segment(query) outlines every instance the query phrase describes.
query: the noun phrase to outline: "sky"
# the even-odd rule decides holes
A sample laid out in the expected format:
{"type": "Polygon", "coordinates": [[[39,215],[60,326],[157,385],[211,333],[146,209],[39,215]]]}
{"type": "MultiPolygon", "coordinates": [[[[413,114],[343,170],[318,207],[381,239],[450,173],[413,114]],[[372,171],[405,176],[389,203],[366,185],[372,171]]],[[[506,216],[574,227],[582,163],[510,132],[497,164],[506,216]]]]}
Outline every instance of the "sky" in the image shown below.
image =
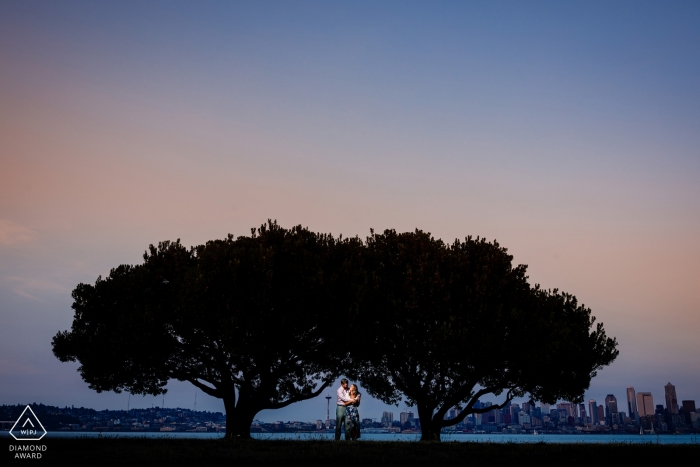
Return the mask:
{"type": "MultiPolygon", "coordinates": [[[[531,283],[575,294],[619,342],[620,356],[594,378],[584,397],[602,401],[609,392],[624,402],[627,385],[653,394],[655,404],[663,403],[663,385],[673,382],[680,400],[700,400],[700,57],[700,3],[694,1],[510,2],[390,1],[120,2],[1,0],[0,5],[0,404],[42,403],[109,409],[162,405],[163,398],[92,392],[76,371],[77,363],[61,363],[51,353],[51,337],[72,325],[71,290],[79,283],[91,283],[119,264],[137,264],[149,244],[180,238],[187,247],[231,234],[244,235],[271,218],[286,227],[300,224],[318,232],[366,237],[372,229],[424,230],[448,242],[471,235],[486,237],[508,248],[516,264],[527,264],[531,283]]],[[[260,421],[325,419],[326,400],[321,397],[258,415],[260,421]]],[[[195,387],[172,381],[164,406],[194,408],[195,387]]],[[[378,419],[387,407],[366,395],[361,416],[378,419]]],[[[196,409],[223,411],[222,402],[198,392],[196,409]]],[[[534,362],[531,371],[548,371],[534,362]]]]}

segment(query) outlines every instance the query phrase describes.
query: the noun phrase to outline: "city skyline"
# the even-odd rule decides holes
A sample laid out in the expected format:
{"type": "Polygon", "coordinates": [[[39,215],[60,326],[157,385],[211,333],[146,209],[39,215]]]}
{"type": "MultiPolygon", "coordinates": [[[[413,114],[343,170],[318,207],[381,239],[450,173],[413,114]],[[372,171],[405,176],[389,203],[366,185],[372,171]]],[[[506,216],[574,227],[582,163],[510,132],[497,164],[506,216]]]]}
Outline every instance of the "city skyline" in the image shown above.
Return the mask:
{"type": "MultiPolygon", "coordinates": [[[[605,414],[605,418],[609,417],[609,413],[625,412],[628,416],[635,413],[636,409],[634,411],[626,410],[620,410],[617,403],[617,397],[613,394],[607,394],[605,400],[604,405],[597,404],[595,399],[589,399],[587,403],[574,404],[568,401],[562,400],[554,404],[538,403],[540,407],[544,407],[548,410],[551,406],[564,405],[568,405],[572,416],[578,416],[585,410],[585,415],[590,416],[591,411],[589,403],[596,403],[596,408],[595,415],[596,421],[599,421],[598,416],[598,409],[603,408],[605,414]],[[588,406],[588,410],[584,409],[588,406]]],[[[670,406],[666,405],[668,402],[662,405],[672,414],[678,414],[678,404],[670,406]]],[[[514,399],[513,403],[525,406],[529,405],[526,399],[514,399]]],[[[649,391],[637,392],[636,394],[650,395],[653,402],[653,393],[649,391]]],[[[652,403],[650,415],[655,415],[656,405],[652,403]]],[[[695,400],[691,399],[683,401],[695,404],[695,400]]],[[[492,403],[494,402],[485,398],[483,402],[492,403]]],[[[669,382],[667,386],[672,386],[675,395],[675,387],[669,382]]],[[[368,418],[378,419],[382,417],[370,417],[368,418]]],[[[631,386],[626,389],[631,389],[636,392],[631,386]]]]}
{"type": "MultiPolygon", "coordinates": [[[[305,421],[326,420],[326,415],[333,412],[330,402],[334,402],[334,397],[330,397],[333,387],[329,387],[329,394],[322,394],[315,398],[293,404],[297,406],[297,410],[265,410],[260,412],[255,419],[268,423],[280,421],[305,421]],[[323,414],[317,409],[323,405],[323,414]]],[[[133,396],[125,395],[129,402],[127,407],[114,406],[110,407],[104,406],[97,407],[85,406],[83,407],[98,410],[124,410],[129,406],[136,409],[146,409],[154,407],[161,407],[170,409],[177,408],[196,410],[196,396],[200,397],[200,411],[223,412],[223,403],[217,411],[217,401],[200,392],[192,391],[193,397],[191,405],[185,404],[170,406],[163,402],[171,398],[167,396],[133,396]],[[202,398],[206,399],[202,405],[202,398]]],[[[411,407],[402,402],[399,406],[387,405],[373,398],[366,393],[363,397],[363,406],[360,413],[362,418],[381,420],[383,412],[388,412],[395,415],[404,412],[410,412],[417,413],[415,406],[411,407]]],[[[591,398],[587,392],[584,396],[584,402],[580,404],[572,404],[572,410],[581,413],[581,406],[584,406],[587,416],[591,414],[590,403],[596,402],[594,417],[598,422],[598,408],[606,409],[605,399],[612,395],[616,398],[616,408],[618,412],[634,413],[629,410],[627,403],[624,410],[617,406],[617,399],[615,393],[606,395],[605,398],[591,398]]],[[[639,396],[648,397],[646,406],[652,415],[655,413],[657,402],[662,400],[665,408],[667,403],[659,396],[654,400],[654,391],[637,391],[632,387],[628,387],[625,392],[629,395],[630,388],[635,393],[634,404],[638,404],[639,396]]],[[[48,403],[40,400],[13,402],[21,405],[32,403],[48,403]]],[[[554,404],[548,404],[536,403],[542,406],[553,407],[560,403],[569,404],[569,401],[561,400],[554,404]]],[[[521,404],[527,404],[527,399],[515,398],[512,403],[521,404]]],[[[700,400],[690,397],[684,398],[680,401],[698,403],[700,400]]],[[[482,402],[495,403],[497,398],[484,397],[482,402]]],[[[362,393],[361,383],[355,382],[359,386],[362,393]]],[[[178,398],[178,402],[182,402],[182,398],[178,398]]],[[[76,404],[68,404],[77,406],[84,406],[76,404]]],[[[645,411],[642,416],[647,415],[645,411]]],[[[7,404],[12,402],[3,402],[7,404]]]]}
{"type": "MultiPolygon", "coordinates": [[[[641,392],[637,394],[638,405],[642,407],[642,412],[618,410],[617,401],[615,394],[608,394],[605,399],[605,405],[598,405],[595,399],[588,400],[588,411],[585,403],[573,403],[569,401],[560,401],[555,404],[556,409],[552,409],[552,404],[539,402],[538,407],[528,402],[512,402],[509,406],[486,413],[469,415],[460,425],[467,422],[477,425],[485,424],[506,426],[511,424],[524,426],[530,428],[542,425],[542,421],[548,421],[548,416],[557,412],[569,417],[568,422],[579,426],[616,428],[626,426],[621,430],[629,432],[631,426],[635,433],[637,428],[648,428],[653,431],[652,425],[648,424],[651,416],[661,433],[679,429],[696,430],[700,427],[700,419],[694,400],[683,400],[683,415],[679,416],[679,409],[675,395],[675,386],[669,382],[665,387],[666,397],[666,405],[653,403],[653,395],[649,392],[641,392]],[[489,420],[484,419],[488,414],[489,420]]],[[[406,422],[414,419],[414,412],[407,408],[400,415],[400,426],[405,426],[406,422]]],[[[383,411],[380,423],[385,427],[392,426],[393,412],[383,411]]],[[[460,413],[460,409],[454,408],[447,412],[446,418],[453,419],[460,413]]],[[[486,400],[478,402],[475,408],[489,407],[495,404],[486,400]]],[[[628,398],[634,399],[635,393],[634,388],[628,386],[627,391],[628,398]]],[[[376,417],[370,418],[376,422],[376,417]]]]}
{"type": "MultiPolygon", "coordinates": [[[[514,256],[514,264],[528,264],[529,283],[574,294],[619,342],[620,357],[594,377],[584,397],[603,405],[607,394],[615,394],[619,411],[637,403],[624,395],[628,385],[652,395],[654,404],[666,403],[665,384],[674,382],[679,409],[683,400],[700,401],[699,340],[700,180],[700,84],[700,4],[696,2],[451,2],[354,2],[350,4],[214,1],[203,6],[185,2],[40,2],[28,0],[0,4],[0,348],[0,404],[41,402],[58,406],[78,405],[98,409],[159,405],[163,398],[92,392],[80,377],[75,363],[60,363],[51,353],[51,337],[72,326],[71,291],[80,283],[93,283],[119,264],[137,264],[149,244],[180,238],[187,248],[232,234],[243,235],[271,218],[287,228],[300,223],[313,231],[365,238],[371,229],[424,230],[448,242],[471,235],[497,241],[514,256]]],[[[223,403],[201,393],[188,383],[170,382],[165,406],[193,407],[196,392],[198,409],[222,412],[223,403]]],[[[307,413],[326,413],[324,396],[260,415],[264,419],[304,419],[307,413]]],[[[387,406],[368,396],[360,410],[381,414],[387,406]]],[[[531,371],[548,371],[534,362],[531,371]]]]}

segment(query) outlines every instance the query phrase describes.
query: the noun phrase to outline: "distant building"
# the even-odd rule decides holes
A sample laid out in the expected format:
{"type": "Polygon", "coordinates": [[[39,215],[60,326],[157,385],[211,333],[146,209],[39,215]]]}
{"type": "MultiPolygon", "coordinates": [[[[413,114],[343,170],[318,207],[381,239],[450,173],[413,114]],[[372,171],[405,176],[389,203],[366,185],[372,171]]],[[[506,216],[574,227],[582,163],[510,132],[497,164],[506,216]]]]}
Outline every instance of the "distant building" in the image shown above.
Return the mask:
{"type": "Polygon", "coordinates": [[[678,415],[679,411],[678,403],[675,388],[676,387],[669,382],[665,387],[665,393],[666,407],[670,415],[678,415]]]}
{"type": "Polygon", "coordinates": [[[503,418],[501,410],[494,409],[491,413],[493,414],[494,422],[495,423],[499,424],[503,422],[503,418]]]}
{"type": "Polygon", "coordinates": [[[401,412],[400,414],[400,418],[401,424],[402,426],[408,423],[412,426],[414,425],[414,414],[411,410],[407,412],[401,412]]]}
{"type": "Polygon", "coordinates": [[[692,424],[690,416],[691,413],[696,412],[697,412],[695,402],[694,400],[684,400],[686,401],[682,401],[683,412],[685,418],[686,424],[690,425],[692,424]]]}
{"type": "Polygon", "coordinates": [[[654,407],[652,394],[649,392],[638,392],[637,395],[637,408],[639,417],[652,416],[654,415],[654,407]]]}
{"type": "Polygon", "coordinates": [[[603,405],[599,405],[597,409],[598,420],[599,424],[604,423],[605,417],[605,410],[603,405]]]}
{"type": "Polygon", "coordinates": [[[382,414],[381,422],[382,426],[387,427],[391,427],[393,423],[393,414],[392,412],[384,411],[382,414]]]}
{"type": "Polygon", "coordinates": [[[526,413],[527,412],[521,410],[518,414],[518,417],[519,425],[531,424],[531,419],[530,415],[526,413]]]}
{"type": "Polygon", "coordinates": [[[612,418],[613,420],[613,415],[618,413],[617,405],[617,401],[615,396],[611,394],[608,394],[605,399],[605,417],[607,424],[612,425],[613,423],[612,418]]]}
{"type": "Polygon", "coordinates": [[[519,420],[518,415],[521,410],[520,405],[517,403],[512,403],[510,407],[510,413],[511,419],[513,424],[518,424],[519,420]]]}
{"type": "Polygon", "coordinates": [[[559,408],[555,410],[557,414],[556,418],[560,420],[565,422],[567,421],[569,417],[569,413],[567,409],[559,408]]]}
{"type": "Polygon", "coordinates": [[[634,387],[630,386],[627,389],[628,412],[631,419],[636,419],[637,415],[637,405],[634,387]]]}
{"type": "Polygon", "coordinates": [[[694,430],[695,429],[700,429],[700,413],[695,412],[691,412],[690,415],[691,424],[694,430]]]}
{"type": "Polygon", "coordinates": [[[597,402],[593,399],[589,399],[589,403],[590,423],[594,425],[598,425],[598,419],[597,402]]]}
{"type": "Polygon", "coordinates": [[[617,413],[618,411],[617,405],[617,401],[615,396],[611,394],[608,394],[605,399],[605,403],[606,409],[608,409],[610,413],[617,413]]]}
{"type": "Polygon", "coordinates": [[[575,407],[573,403],[567,402],[562,402],[557,404],[557,408],[560,412],[560,417],[566,419],[568,419],[568,417],[574,417],[575,415],[574,411],[575,407]]]}

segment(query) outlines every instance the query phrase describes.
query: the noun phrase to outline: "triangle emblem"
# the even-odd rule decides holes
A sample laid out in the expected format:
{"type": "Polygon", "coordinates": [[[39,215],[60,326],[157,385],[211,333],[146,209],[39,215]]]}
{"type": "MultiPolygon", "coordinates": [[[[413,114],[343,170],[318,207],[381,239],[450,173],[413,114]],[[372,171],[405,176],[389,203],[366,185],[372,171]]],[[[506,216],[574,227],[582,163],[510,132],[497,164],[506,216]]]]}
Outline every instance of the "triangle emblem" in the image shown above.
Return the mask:
{"type": "Polygon", "coordinates": [[[18,441],[37,441],[42,439],[47,433],[37,416],[34,413],[28,404],[9,432],[18,441]]]}

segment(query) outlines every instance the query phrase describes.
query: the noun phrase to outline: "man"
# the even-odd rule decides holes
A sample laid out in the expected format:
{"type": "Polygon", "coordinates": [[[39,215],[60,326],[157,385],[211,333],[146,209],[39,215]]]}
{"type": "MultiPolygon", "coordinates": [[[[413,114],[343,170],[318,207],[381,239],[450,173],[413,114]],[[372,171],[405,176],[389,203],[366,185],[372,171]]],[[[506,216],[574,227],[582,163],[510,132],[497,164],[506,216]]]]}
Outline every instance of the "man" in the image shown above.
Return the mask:
{"type": "MultiPolygon", "coordinates": [[[[335,440],[339,442],[341,434],[341,424],[346,424],[346,403],[350,400],[349,393],[348,380],[344,378],[341,381],[341,387],[337,391],[336,421],[335,434],[335,440]]],[[[347,427],[346,426],[345,435],[345,439],[348,440],[349,438],[347,427]]]]}

